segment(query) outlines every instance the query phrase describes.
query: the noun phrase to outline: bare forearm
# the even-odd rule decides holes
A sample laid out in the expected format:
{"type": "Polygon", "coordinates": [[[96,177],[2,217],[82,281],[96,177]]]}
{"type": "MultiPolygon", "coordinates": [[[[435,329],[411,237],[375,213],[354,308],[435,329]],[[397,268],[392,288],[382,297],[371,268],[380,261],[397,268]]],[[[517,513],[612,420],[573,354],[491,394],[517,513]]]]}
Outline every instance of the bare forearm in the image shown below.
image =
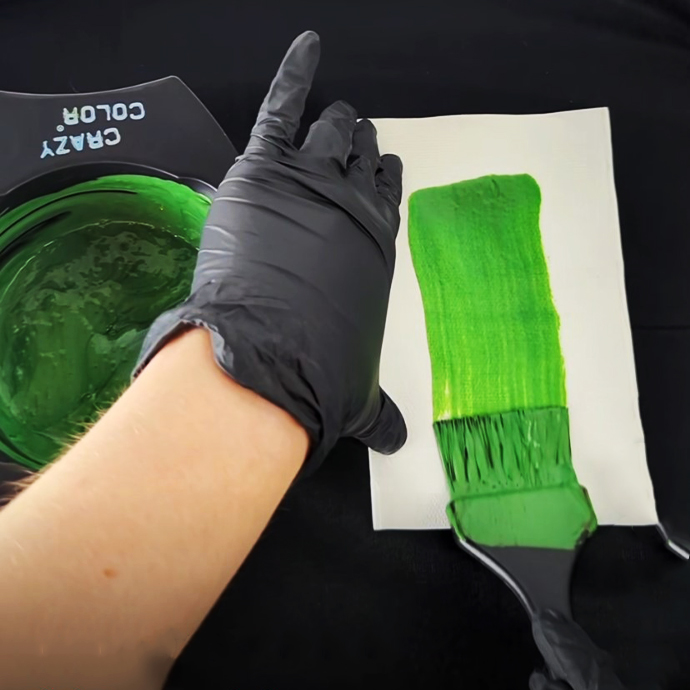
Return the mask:
{"type": "Polygon", "coordinates": [[[307,435],[288,414],[232,382],[213,363],[207,333],[192,330],[165,348],[151,363],[136,382],[80,442],[0,514],[0,640],[2,677],[9,688],[62,690],[150,689],[160,687],[173,661],[251,549],[301,465],[307,450],[307,435]]]}

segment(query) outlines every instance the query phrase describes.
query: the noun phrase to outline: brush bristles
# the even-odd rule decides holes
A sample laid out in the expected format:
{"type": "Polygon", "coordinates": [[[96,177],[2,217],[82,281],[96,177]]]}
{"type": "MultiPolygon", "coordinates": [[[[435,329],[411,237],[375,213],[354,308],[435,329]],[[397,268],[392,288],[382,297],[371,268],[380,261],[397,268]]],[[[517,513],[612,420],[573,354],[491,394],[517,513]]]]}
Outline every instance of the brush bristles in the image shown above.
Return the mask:
{"type": "Polygon", "coordinates": [[[559,407],[517,411],[437,422],[434,426],[437,440],[452,493],[467,494],[557,484],[574,478],[570,446],[568,409],[559,407]]]}
{"type": "Polygon", "coordinates": [[[461,537],[489,545],[551,546],[557,548],[570,548],[586,533],[595,528],[596,520],[586,492],[579,485],[572,464],[570,445],[568,409],[560,407],[550,407],[436,422],[434,427],[452,497],[448,512],[454,527],[461,537]]]}

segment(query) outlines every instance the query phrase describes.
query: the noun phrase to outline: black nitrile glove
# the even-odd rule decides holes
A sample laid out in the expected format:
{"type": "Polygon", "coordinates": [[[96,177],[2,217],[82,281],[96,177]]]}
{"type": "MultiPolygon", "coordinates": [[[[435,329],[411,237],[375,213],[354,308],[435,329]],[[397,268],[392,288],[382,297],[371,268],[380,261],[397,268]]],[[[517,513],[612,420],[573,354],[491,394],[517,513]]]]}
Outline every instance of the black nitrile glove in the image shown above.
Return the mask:
{"type": "Polygon", "coordinates": [[[533,617],[532,629],[535,642],[544,659],[549,673],[534,672],[530,679],[530,690],[626,690],[615,674],[608,654],[597,648],[582,628],[571,620],[553,611],[547,610],[533,617]]]}
{"type": "Polygon", "coordinates": [[[340,437],[354,437],[380,452],[391,453],[403,446],[407,430],[399,410],[378,386],[379,361],[395,258],[395,238],[398,231],[402,165],[397,155],[379,156],[375,129],[367,119],[357,123],[355,109],[341,101],[329,106],[311,128],[300,150],[293,141],[319,58],[319,37],[308,31],[297,38],[287,52],[261,108],[248,145],[220,186],[205,226],[190,297],[182,305],[158,317],[147,334],[137,371],[142,368],[166,342],[190,326],[203,326],[211,332],[216,362],[232,379],[286,410],[306,429],[311,439],[310,464],[316,466],[340,437]]]}

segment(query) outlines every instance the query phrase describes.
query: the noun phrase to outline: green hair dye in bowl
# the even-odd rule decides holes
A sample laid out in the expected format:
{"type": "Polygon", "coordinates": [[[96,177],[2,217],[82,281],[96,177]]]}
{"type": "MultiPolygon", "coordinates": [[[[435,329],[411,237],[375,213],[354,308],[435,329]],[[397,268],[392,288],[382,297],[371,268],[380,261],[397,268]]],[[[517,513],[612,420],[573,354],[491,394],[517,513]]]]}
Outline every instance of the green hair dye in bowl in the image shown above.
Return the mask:
{"type": "Polygon", "coordinates": [[[55,459],[127,386],[148,327],[160,313],[182,302],[189,294],[201,233],[211,199],[180,183],[139,174],[102,176],[29,201],[0,215],[0,450],[23,465],[37,470],[55,459]]]}

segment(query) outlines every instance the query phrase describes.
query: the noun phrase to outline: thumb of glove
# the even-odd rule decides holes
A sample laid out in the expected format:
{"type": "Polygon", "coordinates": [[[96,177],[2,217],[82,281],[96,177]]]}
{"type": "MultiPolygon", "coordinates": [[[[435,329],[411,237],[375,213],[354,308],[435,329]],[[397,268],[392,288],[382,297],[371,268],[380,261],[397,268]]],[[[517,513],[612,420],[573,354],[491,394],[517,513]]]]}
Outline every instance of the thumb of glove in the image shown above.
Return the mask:
{"type": "Polygon", "coordinates": [[[364,432],[355,435],[356,438],[373,450],[385,454],[392,454],[403,446],[407,438],[407,428],[400,410],[383,389],[379,389],[380,401],[379,413],[373,424],[364,432]]]}

